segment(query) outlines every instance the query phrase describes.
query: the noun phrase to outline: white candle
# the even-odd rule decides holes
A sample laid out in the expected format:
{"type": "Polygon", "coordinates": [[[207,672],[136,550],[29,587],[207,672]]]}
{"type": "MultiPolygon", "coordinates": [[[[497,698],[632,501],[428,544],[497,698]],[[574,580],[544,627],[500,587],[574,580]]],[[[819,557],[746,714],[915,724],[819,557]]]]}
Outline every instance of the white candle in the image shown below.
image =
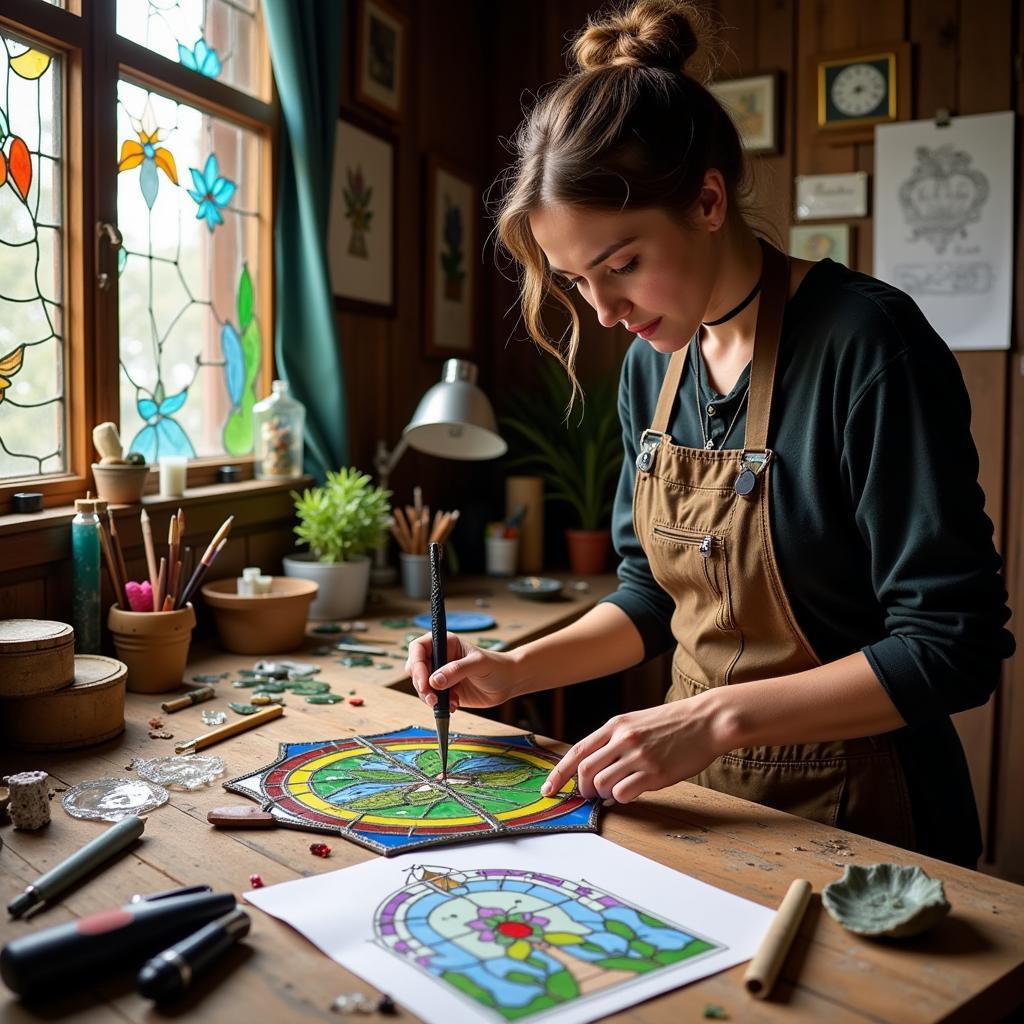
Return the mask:
{"type": "Polygon", "coordinates": [[[187,457],[182,455],[166,455],[159,457],[159,490],[161,495],[169,497],[179,497],[183,495],[186,487],[187,457]]]}

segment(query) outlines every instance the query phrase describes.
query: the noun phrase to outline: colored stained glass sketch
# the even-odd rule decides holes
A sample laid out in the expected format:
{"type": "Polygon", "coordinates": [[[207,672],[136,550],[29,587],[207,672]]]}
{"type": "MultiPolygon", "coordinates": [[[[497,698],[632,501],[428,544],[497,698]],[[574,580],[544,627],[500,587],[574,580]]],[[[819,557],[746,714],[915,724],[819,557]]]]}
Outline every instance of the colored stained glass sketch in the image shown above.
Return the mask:
{"type": "Polygon", "coordinates": [[[503,869],[451,870],[444,867],[421,865],[411,869],[405,886],[388,897],[377,909],[374,922],[376,943],[492,1013],[497,1020],[528,1020],[551,1010],[573,1004],[685,961],[723,951],[726,946],[627,902],[589,883],[526,870],[503,869]]]}
{"type": "Polygon", "coordinates": [[[535,743],[531,736],[492,737],[451,734],[447,779],[443,781],[435,731],[414,727],[394,732],[319,742],[282,744],[275,763],[224,783],[225,788],[259,801],[282,825],[337,834],[386,855],[453,842],[532,833],[595,830],[599,803],[581,797],[574,778],[552,797],[541,796],[540,788],[559,758],[535,743]]]}

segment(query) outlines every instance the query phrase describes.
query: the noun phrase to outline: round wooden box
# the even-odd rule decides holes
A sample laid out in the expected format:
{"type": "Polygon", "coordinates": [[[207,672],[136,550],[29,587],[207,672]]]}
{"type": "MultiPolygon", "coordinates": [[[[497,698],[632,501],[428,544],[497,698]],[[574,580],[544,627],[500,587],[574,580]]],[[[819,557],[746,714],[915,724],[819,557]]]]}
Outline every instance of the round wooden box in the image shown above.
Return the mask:
{"type": "Polygon", "coordinates": [[[123,662],[99,655],[76,655],[74,659],[74,682],[69,686],[50,693],[0,699],[0,739],[24,749],[37,750],[69,749],[101,742],[120,734],[124,728],[124,706],[127,669],[123,662]]]}
{"type": "Polygon", "coordinates": [[[75,676],[74,655],[74,631],[70,625],[62,622],[33,619],[0,619],[0,698],[52,692],[70,685],[75,676]]]}

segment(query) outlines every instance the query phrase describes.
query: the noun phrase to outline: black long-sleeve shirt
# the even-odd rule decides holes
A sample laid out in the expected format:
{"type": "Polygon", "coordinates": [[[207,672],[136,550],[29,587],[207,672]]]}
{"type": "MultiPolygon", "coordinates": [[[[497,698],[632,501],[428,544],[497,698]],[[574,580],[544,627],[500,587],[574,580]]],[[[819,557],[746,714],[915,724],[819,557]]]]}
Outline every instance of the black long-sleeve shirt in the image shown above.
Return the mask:
{"type": "MultiPolygon", "coordinates": [[[[954,356],[907,294],[826,259],[810,270],[785,310],[768,444],[775,453],[770,500],[772,537],[782,579],[799,623],[822,663],[861,650],[907,724],[894,735],[910,791],[918,848],[928,854],[973,867],[981,850],[980,830],[966,762],[950,714],[985,703],[998,683],[1001,661],[1014,652],[1006,594],[978,479],[978,457],[970,432],[970,402],[954,356]]],[[[655,581],[633,530],[631,509],[640,434],[651,423],[669,358],[637,338],[623,363],[619,399],[626,455],[613,512],[613,539],[620,558],[618,591],[606,599],[624,609],[641,633],[648,659],[671,648],[671,599],[655,581]]],[[[668,430],[675,444],[701,447],[692,346],[668,430]]],[[[749,375],[749,365],[728,396],[719,396],[704,383],[701,404],[715,403],[716,415],[704,418],[718,447],[741,400],[749,375]]],[[[727,446],[742,446],[746,415],[742,405],[727,446]]]]}

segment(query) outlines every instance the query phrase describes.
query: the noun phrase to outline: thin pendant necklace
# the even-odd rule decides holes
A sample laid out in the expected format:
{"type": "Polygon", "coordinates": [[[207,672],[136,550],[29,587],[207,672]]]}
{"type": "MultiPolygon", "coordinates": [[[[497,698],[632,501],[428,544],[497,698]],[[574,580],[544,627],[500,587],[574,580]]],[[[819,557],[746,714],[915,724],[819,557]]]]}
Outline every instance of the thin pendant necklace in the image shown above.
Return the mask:
{"type": "MultiPolygon", "coordinates": [[[[694,379],[697,410],[704,450],[715,450],[714,440],[709,436],[710,430],[710,422],[705,428],[705,417],[706,411],[701,399],[700,386],[700,377],[703,360],[698,333],[694,338],[692,344],[696,346],[694,362],[694,379]]],[[[743,393],[737,405],[736,410],[719,446],[719,450],[723,449],[729,437],[748,398],[750,383],[749,377],[743,393]]]]}
{"type": "Polygon", "coordinates": [[[762,286],[763,274],[763,268],[762,272],[755,284],[753,288],[742,301],[723,316],[713,321],[702,321],[703,327],[718,326],[732,319],[743,311],[754,299],[758,294],[762,286]]]}

